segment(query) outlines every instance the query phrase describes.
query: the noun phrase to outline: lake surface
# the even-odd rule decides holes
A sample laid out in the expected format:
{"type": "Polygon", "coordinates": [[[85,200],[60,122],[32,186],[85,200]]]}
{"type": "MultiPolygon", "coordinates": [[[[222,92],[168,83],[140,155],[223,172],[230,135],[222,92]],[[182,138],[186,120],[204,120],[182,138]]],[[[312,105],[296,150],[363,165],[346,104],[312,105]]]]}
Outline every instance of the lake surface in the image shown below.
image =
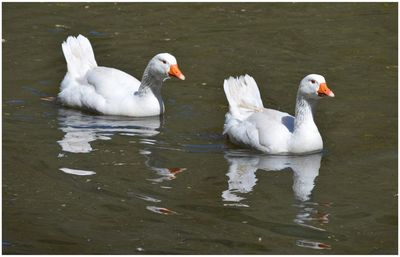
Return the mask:
{"type": "Polygon", "coordinates": [[[2,227],[3,253],[8,254],[396,254],[398,250],[398,122],[397,3],[165,3],[3,3],[2,67],[2,227]],[[147,63],[156,53],[169,52],[176,56],[186,81],[172,79],[165,82],[162,93],[167,113],[161,117],[136,118],[96,115],[66,108],[54,102],[41,99],[56,95],[67,68],[60,46],[68,35],[86,35],[92,43],[98,64],[123,70],[140,79],[147,63]],[[324,75],[336,98],[321,100],[316,111],[315,119],[324,141],[324,153],[307,156],[268,156],[234,146],[221,135],[228,106],[222,87],[225,78],[246,73],[252,75],[258,83],[265,106],[293,113],[298,83],[306,74],[315,73],[324,75]]]}

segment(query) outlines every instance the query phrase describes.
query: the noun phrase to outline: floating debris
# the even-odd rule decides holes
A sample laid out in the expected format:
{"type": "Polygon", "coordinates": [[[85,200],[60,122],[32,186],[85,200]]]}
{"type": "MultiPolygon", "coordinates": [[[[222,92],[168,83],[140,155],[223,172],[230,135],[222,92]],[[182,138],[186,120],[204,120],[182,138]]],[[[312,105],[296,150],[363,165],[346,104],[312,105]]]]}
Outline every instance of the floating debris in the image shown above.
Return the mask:
{"type": "Polygon", "coordinates": [[[96,172],[92,171],[79,170],[75,169],[65,168],[60,168],[60,170],[64,172],[64,173],[76,175],[83,176],[87,176],[96,174],[96,172]]]}

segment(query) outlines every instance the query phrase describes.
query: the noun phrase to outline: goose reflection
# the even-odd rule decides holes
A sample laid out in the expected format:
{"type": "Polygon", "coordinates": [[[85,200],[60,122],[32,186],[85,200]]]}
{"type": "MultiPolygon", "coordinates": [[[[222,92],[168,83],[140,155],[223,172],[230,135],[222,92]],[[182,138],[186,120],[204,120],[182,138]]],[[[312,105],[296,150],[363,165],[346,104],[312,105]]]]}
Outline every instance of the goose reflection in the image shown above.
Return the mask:
{"type": "MultiPolygon", "coordinates": [[[[77,110],[60,108],[58,119],[59,125],[59,129],[65,133],[63,137],[58,143],[64,152],[81,153],[88,153],[94,150],[90,143],[97,140],[110,140],[113,135],[117,134],[122,135],[140,137],[140,143],[144,147],[138,152],[145,157],[144,163],[148,168],[156,173],[160,177],[147,180],[158,183],[175,179],[178,173],[184,172],[185,168],[179,168],[175,167],[169,168],[159,165],[162,158],[155,151],[158,144],[157,140],[150,138],[159,134],[162,123],[162,117],[158,116],[139,118],[119,116],[108,116],[87,114],[77,110]]],[[[67,168],[60,169],[64,172],[77,175],[95,174],[97,172],[79,170],[67,168]]]]}
{"type": "Polygon", "coordinates": [[[281,156],[259,155],[252,153],[240,151],[232,151],[225,153],[225,157],[229,164],[229,169],[227,174],[228,178],[228,189],[222,192],[223,201],[230,202],[224,205],[231,206],[247,207],[249,206],[241,202],[245,199],[245,194],[250,193],[257,183],[256,170],[271,171],[278,171],[291,169],[293,172],[293,183],[292,187],[295,200],[295,205],[299,210],[293,221],[297,224],[317,230],[325,230],[314,223],[324,226],[323,225],[329,222],[328,218],[328,214],[319,209],[330,206],[320,204],[310,201],[312,191],[315,185],[314,181],[318,175],[321,164],[322,153],[320,153],[304,156],[281,156]]]}
{"type": "Polygon", "coordinates": [[[229,163],[229,170],[227,174],[229,178],[228,183],[228,189],[223,192],[222,195],[224,201],[239,202],[245,198],[236,195],[238,193],[242,194],[251,192],[257,181],[256,174],[256,170],[273,171],[277,171],[289,168],[293,170],[293,189],[295,198],[303,202],[309,200],[312,191],[314,187],[314,179],[318,176],[319,172],[322,155],[321,153],[304,156],[282,156],[260,155],[249,154],[248,152],[229,152],[225,154],[225,157],[229,163]]]}
{"type": "Polygon", "coordinates": [[[93,151],[91,144],[91,142],[98,140],[110,140],[114,134],[133,136],[151,137],[160,133],[159,131],[161,124],[160,116],[141,118],[137,118],[117,116],[89,115],[79,111],[70,109],[66,109],[60,108],[58,119],[59,125],[59,129],[65,133],[64,137],[58,142],[64,152],[81,153],[87,153],[93,151]]]}
{"type": "Polygon", "coordinates": [[[160,167],[162,166],[163,158],[155,153],[148,149],[144,150],[141,150],[140,153],[147,159],[144,163],[149,169],[155,172],[158,177],[156,178],[146,179],[154,183],[160,183],[176,179],[178,174],[186,170],[186,168],[174,167],[160,167]]]}

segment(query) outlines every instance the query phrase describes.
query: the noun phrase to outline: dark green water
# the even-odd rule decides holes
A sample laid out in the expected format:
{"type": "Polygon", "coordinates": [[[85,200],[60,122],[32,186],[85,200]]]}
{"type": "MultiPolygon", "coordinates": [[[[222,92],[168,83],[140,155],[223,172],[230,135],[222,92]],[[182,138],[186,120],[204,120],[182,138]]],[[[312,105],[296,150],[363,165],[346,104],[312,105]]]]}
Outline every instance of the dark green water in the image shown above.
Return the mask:
{"type": "Polygon", "coordinates": [[[398,166],[397,3],[336,3],[332,4],[268,3],[237,4],[219,3],[144,4],[140,3],[85,3],[3,3],[2,67],[2,151],[2,227],[3,253],[10,254],[396,254],[398,250],[398,166]],[[98,64],[118,68],[140,78],[149,58],[160,52],[169,52],[175,55],[187,80],[169,80],[162,89],[167,113],[161,118],[144,119],[98,116],[64,108],[40,98],[55,95],[66,70],[60,44],[69,35],[85,34],[92,43],[98,64]],[[221,135],[227,104],[222,88],[224,78],[245,73],[252,75],[258,83],[265,106],[293,113],[298,82],[308,73],[323,74],[337,97],[321,101],[316,111],[316,121],[324,141],[324,155],[300,157],[270,157],[233,147],[221,135]],[[80,176],[64,172],[59,169],[91,171],[96,174],[80,176]]]}

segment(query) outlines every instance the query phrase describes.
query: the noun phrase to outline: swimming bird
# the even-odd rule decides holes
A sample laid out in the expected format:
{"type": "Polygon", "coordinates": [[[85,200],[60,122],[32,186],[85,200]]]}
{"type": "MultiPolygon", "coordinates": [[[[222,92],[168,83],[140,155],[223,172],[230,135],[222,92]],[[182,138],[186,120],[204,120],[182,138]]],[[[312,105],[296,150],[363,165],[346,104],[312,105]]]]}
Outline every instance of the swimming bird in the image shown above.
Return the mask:
{"type": "Polygon", "coordinates": [[[62,48],[67,64],[67,72],[61,84],[58,99],[62,104],[71,107],[93,111],[97,113],[108,115],[119,115],[139,117],[161,115],[165,110],[161,94],[162,83],[171,76],[176,77],[181,80],[186,79],[180,70],[175,57],[168,53],[163,53],[155,55],[149,62],[144,71],[141,81],[130,75],[120,70],[113,68],[98,66],[94,54],[92,47],[89,41],[86,37],[79,35],[78,37],[70,36],[62,44],[62,48]]]}
{"type": "Polygon", "coordinates": [[[229,105],[229,110],[225,117],[224,129],[223,134],[228,135],[229,140],[233,143],[255,149],[270,154],[301,154],[321,151],[323,148],[323,142],[320,134],[313,117],[313,112],[318,100],[324,97],[334,97],[334,93],[329,89],[323,76],[316,74],[310,74],[301,80],[297,93],[295,115],[293,116],[287,113],[272,109],[264,108],[258,87],[253,77],[246,75],[235,78],[231,77],[224,81],[224,89],[229,105]]]}

